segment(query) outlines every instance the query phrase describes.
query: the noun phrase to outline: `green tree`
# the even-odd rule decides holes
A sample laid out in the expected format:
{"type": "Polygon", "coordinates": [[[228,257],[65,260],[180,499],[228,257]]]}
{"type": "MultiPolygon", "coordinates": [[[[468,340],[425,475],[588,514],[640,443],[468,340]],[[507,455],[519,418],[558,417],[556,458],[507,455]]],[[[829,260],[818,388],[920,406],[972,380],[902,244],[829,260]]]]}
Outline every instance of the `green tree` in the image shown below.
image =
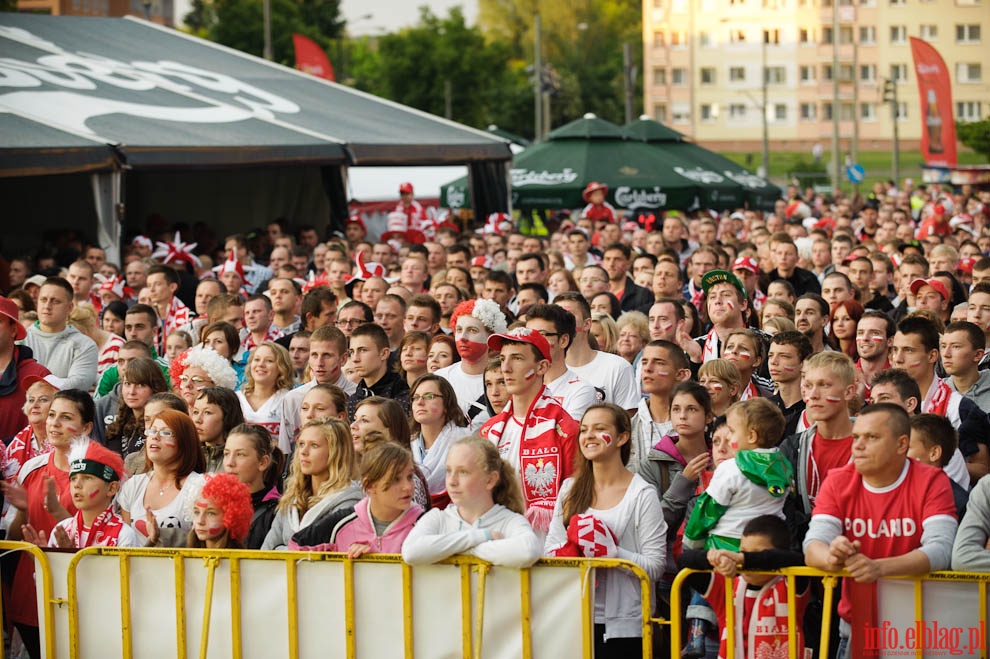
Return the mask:
{"type": "Polygon", "coordinates": [[[365,40],[354,43],[349,50],[349,74],[358,88],[440,116],[445,115],[446,95],[449,85],[452,120],[481,128],[491,123],[503,124],[503,117],[519,114],[513,108],[520,101],[525,102],[529,88],[524,69],[511,61],[509,45],[495,41],[487,42],[478,28],[467,26],[461,9],[455,6],[444,19],[423,7],[418,25],[371,41],[365,40]]]}
{"type": "MultiPolygon", "coordinates": [[[[292,37],[294,33],[303,34],[326,48],[343,33],[344,23],[340,15],[339,0],[271,0],[271,25],[273,57],[275,61],[290,66],[294,65],[295,58],[292,37]]],[[[186,20],[194,31],[208,38],[233,48],[259,56],[263,55],[264,37],[262,0],[193,0],[193,8],[186,20]]]]}
{"type": "MultiPolygon", "coordinates": [[[[513,59],[531,64],[534,56],[534,17],[537,12],[541,15],[542,60],[555,70],[561,82],[561,88],[551,100],[552,124],[556,126],[579,117],[586,112],[593,112],[603,118],[619,123],[624,123],[624,90],[623,43],[631,43],[633,65],[642,71],[641,1],[634,0],[479,0],[479,25],[489,39],[509,43],[513,59]]],[[[633,99],[633,116],[640,114],[642,94],[641,75],[637,75],[633,99]]]]}
{"type": "Polygon", "coordinates": [[[957,122],[956,127],[958,138],[965,145],[990,160],[990,118],[985,120],[972,122],[957,122]]]}

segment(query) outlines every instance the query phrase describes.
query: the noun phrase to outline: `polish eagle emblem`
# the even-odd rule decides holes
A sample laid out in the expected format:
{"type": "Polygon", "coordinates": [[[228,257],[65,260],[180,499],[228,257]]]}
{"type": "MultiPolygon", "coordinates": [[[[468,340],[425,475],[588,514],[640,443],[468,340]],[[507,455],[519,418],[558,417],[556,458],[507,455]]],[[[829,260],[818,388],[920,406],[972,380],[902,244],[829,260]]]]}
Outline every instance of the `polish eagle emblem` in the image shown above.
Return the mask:
{"type": "Polygon", "coordinates": [[[545,462],[542,458],[535,464],[528,464],[525,469],[525,479],[527,484],[537,496],[545,497],[551,494],[553,490],[553,486],[556,482],[557,472],[555,465],[551,462],[545,462]]]}

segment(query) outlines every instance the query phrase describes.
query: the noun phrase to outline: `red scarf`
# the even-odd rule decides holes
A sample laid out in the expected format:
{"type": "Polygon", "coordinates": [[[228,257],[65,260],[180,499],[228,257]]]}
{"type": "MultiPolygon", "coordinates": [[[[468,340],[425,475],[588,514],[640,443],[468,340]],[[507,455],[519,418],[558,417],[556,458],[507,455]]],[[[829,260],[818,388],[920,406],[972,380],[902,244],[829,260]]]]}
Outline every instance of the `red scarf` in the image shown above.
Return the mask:
{"type": "Polygon", "coordinates": [[[714,327],[713,327],[706,336],[704,346],[702,363],[706,363],[709,361],[719,358],[719,353],[718,346],[720,340],[714,327]]]}
{"type": "Polygon", "coordinates": [[[85,527],[81,511],[77,511],[71,524],[66,529],[74,547],[81,549],[91,546],[117,546],[117,541],[123,526],[123,519],[114,513],[111,505],[96,518],[90,528],[85,544],[82,543],[82,532],[85,527]]]}
{"type": "Polygon", "coordinates": [[[742,401],[748,400],[752,398],[758,398],[760,395],[758,390],[754,383],[751,380],[744,390],[739,400],[742,401]]]}
{"type": "MultiPolygon", "coordinates": [[[[535,529],[546,532],[549,527],[560,486],[572,472],[579,428],[577,423],[549,394],[544,385],[526,413],[521,433],[519,454],[508,460],[518,465],[526,510],[525,515],[535,529]]],[[[503,456],[512,448],[508,442],[502,443],[501,439],[507,422],[513,417],[513,403],[511,399],[505,409],[485,423],[479,431],[481,436],[494,442],[503,456]]]]}
{"type": "MultiPolygon", "coordinates": [[[[283,333],[273,323],[270,324],[266,335],[261,343],[272,341],[276,340],[283,337],[283,333]]],[[[249,352],[255,349],[260,343],[255,343],[252,333],[248,332],[242,342],[242,351],[249,352]]]]}

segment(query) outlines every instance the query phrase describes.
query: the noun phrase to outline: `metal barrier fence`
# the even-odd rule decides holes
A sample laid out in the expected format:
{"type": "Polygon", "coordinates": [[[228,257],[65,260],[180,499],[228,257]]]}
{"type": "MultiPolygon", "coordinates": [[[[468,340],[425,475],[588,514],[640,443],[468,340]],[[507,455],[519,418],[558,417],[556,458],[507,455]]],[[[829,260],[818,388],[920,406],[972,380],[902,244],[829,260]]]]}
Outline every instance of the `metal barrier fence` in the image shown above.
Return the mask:
{"type": "MultiPolygon", "coordinates": [[[[499,568],[469,556],[455,556],[435,566],[410,567],[396,555],[367,555],[354,561],[341,554],[220,550],[91,547],[73,554],[44,552],[26,543],[0,542],[0,551],[21,550],[32,552],[39,570],[39,616],[47,657],[90,657],[98,647],[104,656],[139,657],[172,656],[183,657],[322,656],[485,657],[593,656],[594,569],[617,568],[630,572],[640,581],[642,598],[650,602],[653,586],[643,569],[626,561],[607,559],[545,559],[530,569],[499,568]],[[313,589],[318,589],[321,623],[314,626],[313,589]],[[280,633],[268,634],[284,622],[284,644],[271,647],[280,633]],[[390,650],[380,650],[392,627],[397,631],[390,650]],[[457,587],[445,588],[442,582],[453,577],[456,572],[457,587]],[[327,649],[343,638],[339,655],[327,649]],[[267,605],[275,611],[270,617],[258,612],[267,605]],[[509,615],[516,619],[516,625],[505,624],[509,615]],[[397,597],[389,599],[387,584],[397,597]],[[315,632],[326,637],[314,641],[315,632]]],[[[642,607],[643,659],[652,657],[653,622],[649,607],[642,607]]]]}
{"type": "MultiPolygon", "coordinates": [[[[470,659],[497,657],[593,656],[594,569],[615,567],[632,573],[640,581],[642,602],[651,602],[653,585],[643,570],[630,562],[610,559],[544,559],[530,569],[499,568],[469,556],[453,557],[435,566],[410,567],[395,555],[368,555],[354,561],[341,554],[221,550],[90,548],[75,553],[47,552],[27,543],[0,542],[0,552],[28,551],[35,559],[42,644],[46,657],[171,657],[338,656],[460,657],[470,659]],[[391,628],[397,640],[388,651],[381,650],[391,628]],[[330,651],[335,642],[341,645],[337,654],[330,651]]],[[[989,573],[938,572],[921,576],[884,579],[879,586],[880,607],[898,624],[947,621],[961,625],[970,623],[969,652],[928,653],[920,643],[909,653],[918,658],[951,654],[988,658],[986,631],[989,573]]],[[[684,581],[694,570],[678,573],[671,591],[671,621],[652,617],[649,607],[642,607],[642,658],[652,658],[654,625],[670,627],[671,656],[679,656],[683,638],[680,615],[684,581]]],[[[784,576],[793,602],[797,577],[821,578],[825,587],[820,647],[829,648],[834,589],[840,576],[801,566],[770,573],[784,576]]],[[[788,607],[788,656],[798,659],[796,607],[788,607]]],[[[735,638],[733,589],[727,587],[725,607],[728,638],[735,638]]],[[[735,655],[730,643],[727,659],[735,655]]]]}

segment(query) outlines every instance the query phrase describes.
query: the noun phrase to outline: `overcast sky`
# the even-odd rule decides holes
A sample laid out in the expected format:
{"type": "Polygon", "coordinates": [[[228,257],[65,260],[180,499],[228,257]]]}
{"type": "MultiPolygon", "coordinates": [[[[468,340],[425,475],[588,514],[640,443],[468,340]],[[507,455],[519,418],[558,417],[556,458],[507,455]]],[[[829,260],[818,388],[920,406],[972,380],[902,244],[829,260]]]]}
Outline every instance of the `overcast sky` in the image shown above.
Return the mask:
{"type": "Polygon", "coordinates": [[[465,16],[469,24],[475,24],[478,10],[478,0],[343,0],[341,4],[342,12],[348,23],[349,32],[353,35],[371,34],[385,32],[392,32],[403,27],[414,25],[418,19],[420,6],[427,5],[436,15],[445,16],[451,7],[459,5],[463,8],[465,16]],[[373,14],[370,19],[361,18],[368,14],[373,14]]]}

